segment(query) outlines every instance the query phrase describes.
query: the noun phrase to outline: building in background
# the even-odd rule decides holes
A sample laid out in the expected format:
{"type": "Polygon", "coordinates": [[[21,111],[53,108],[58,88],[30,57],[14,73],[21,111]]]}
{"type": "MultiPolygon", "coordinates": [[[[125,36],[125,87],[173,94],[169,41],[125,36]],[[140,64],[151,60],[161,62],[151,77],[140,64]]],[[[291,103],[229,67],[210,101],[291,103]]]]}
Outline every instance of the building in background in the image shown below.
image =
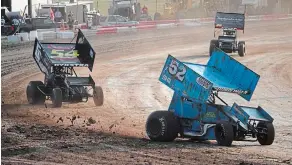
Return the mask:
{"type": "Polygon", "coordinates": [[[31,17],[35,17],[37,15],[36,10],[39,9],[41,4],[48,4],[52,3],[52,0],[1,0],[1,7],[5,6],[6,7],[7,7],[9,11],[14,12],[20,11],[21,13],[25,12],[23,13],[29,14],[29,9],[28,5],[30,1],[31,5],[31,17]]]}
{"type": "MultiPolygon", "coordinates": [[[[68,20],[68,14],[72,12],[74,20],[78,21],[80,23],[85,23],[87,20],[86,12],[93,10],[93,1],[89,1],[71,0],[70,1],[57,3],[49,4],[43,4],[41,5],[41,9],[52,9],[54,13],[58,12],[61,13],[61,20],[64,20],[66,23],[68,20]]],[[[39,16],[46,16],[50,14],[49,12],[45,13],[40,11],[39,16]],[[46,15],[40,15],[42,14],[48,14],[46,15]]],[[[55,22],[60,22],[60,19],[57,18],[55,14],[55,22]]]]}

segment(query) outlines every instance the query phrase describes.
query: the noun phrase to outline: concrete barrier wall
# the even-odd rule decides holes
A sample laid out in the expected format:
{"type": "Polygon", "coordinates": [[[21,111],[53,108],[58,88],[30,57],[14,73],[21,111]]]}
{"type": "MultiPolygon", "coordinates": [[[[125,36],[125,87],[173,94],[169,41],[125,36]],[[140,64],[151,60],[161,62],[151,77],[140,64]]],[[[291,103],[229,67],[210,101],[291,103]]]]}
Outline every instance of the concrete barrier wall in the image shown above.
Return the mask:
{"type": "MultiPolygon", "coordinates": [[[[181,27],[194,27],[212,23],[214,22],[214,18],[199,18],[195,19],[190,19],[172,20],[150,21],[141,21],[138,25],[134,26],[133,25],[129,26],[118,26],[102,27],[98,27],[94,30],[90,29],[82,29],[82,31],[86,36],[99,35],[109,34],[124,33],[134,33],[152,29],[163,29],[181,27]]],[[[14,36],[8,36],[8,42],[18,42],[33,41],[36,37],[40,40],[63,39],[72,39],[76,35],[77,29],[73,31],[62,31],[59,29],[51,29],[46,31],[44,30],[33,31],[29,33],[21,33],[14,36]]],[[[246,21],[265,21],[283,19],[292,19],[292,14],[282,14],[280,15],[265,15],[251,16],[247,16],[246,21]]]]}
{"type": "MultiPolygon", "coordinates": [[[[196,19],[190,19],[172,20],[152,21],[144,21],[139,23],[141,24],[134,26],[123,26],[125,27],[118,26],[116,27],[114,26],[97,28],[97,35],[113,33],[132,32],[130,31],[135,32],[143,30],[152,29],[157,29],[174,28],[180,26],[191,27],[200,26],[204,24],[214,23],[214,18],[200,18],[196,19]],[[137,30],[132,30],[134,29],[139,29],[137,30]]],[[[292,14],[283,14],[279,15],[267,15],[251,16],[247,16],[246,21],[265,21],[283,19],[290,19],[292,18],[292,14]]]]}

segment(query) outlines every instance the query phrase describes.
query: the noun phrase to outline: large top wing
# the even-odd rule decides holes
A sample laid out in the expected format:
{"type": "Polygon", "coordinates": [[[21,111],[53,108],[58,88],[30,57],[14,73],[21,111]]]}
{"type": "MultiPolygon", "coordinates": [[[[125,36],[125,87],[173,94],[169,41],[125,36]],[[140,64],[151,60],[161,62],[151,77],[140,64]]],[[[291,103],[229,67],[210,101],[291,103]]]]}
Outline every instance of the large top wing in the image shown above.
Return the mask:
{"type": "Polygon", "coordinates": [[[35,40],[35,44],[33,56],[42,72],[48,72],[50,68],[50,66],[79,67],[87,67],[92,71],[93,66],[95,57],[95,53],[91,46],[81,31],[79,31],[76,44],[74,43],[40,43],[38,39],[35,40]]]}
{"type": "Polygon", "coordinates": [[[202,101],[207,101],[210,94],[212,90],[216,91],[234,93],[238,94],[245,99],[249,101],[250,100],[258,82],[260,76],[249,69],[234,59],[223,52],[219,50],[213,53],[207,65],[196,64],[188,63],[181,62],[170,55],[169,55],[167,59],[159,80],[175,91],[180,93],[188,97],[202,101]]]}
{"type": "Polygon", "coordinates": [[[216,13],[215,22],[215,28],[235,28],[239,30],[244,30],[245,26],[245,15],[240,13],[228,13],[218,12],[216,13]]]}

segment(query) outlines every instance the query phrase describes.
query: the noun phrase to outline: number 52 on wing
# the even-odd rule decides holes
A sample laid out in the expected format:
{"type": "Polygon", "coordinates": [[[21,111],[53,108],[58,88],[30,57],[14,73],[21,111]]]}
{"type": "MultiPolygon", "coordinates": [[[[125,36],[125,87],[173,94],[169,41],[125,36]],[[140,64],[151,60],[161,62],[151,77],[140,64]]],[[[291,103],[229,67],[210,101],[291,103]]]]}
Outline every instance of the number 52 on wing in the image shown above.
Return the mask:
{"type": "Polygon", "coordinates": [[[182,82],[185,78],[186,70],[185,66],[181,65],[179,67],[179,62],[177,60],[173,59],[172,60],[169,65],[169,66],[166,67],[167,72],[169,73],[172,78],[171,78],[167,76],[169,74],[163,74],[162,76],[162,80],[166,81],[169,85],[171,83],[171,79],[176,79],[182,82]]]}
{"type": "Polygon", "coordinates": [[[168,68],[168,71],[170,75],[174,76],[177,80],[182,81],[184,80],[186,72],[186,70],[185,66],[181,65],[180,67],[178,62],[179,61],[177,61],[174,59],[173,58],[168,68]]]}

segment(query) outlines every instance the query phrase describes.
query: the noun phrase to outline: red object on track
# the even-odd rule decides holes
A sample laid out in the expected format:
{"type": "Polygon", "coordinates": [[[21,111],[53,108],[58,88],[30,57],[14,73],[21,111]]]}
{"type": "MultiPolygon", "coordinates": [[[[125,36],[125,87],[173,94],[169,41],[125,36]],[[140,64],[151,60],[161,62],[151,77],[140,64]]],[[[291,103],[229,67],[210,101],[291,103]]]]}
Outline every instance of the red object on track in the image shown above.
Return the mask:
{"type": "Polygon", "coordinates": [[[143,25],[135,27],[139,30],[140,29],[146,30],[147,29],[156,29],[156,25],[143,25]]]}
{"type": "Polygon", "coordinates": [[[117,28],[101,28],[100,30],[99,28],[96,34],[108,34],[117,33],[117,28]]]}

